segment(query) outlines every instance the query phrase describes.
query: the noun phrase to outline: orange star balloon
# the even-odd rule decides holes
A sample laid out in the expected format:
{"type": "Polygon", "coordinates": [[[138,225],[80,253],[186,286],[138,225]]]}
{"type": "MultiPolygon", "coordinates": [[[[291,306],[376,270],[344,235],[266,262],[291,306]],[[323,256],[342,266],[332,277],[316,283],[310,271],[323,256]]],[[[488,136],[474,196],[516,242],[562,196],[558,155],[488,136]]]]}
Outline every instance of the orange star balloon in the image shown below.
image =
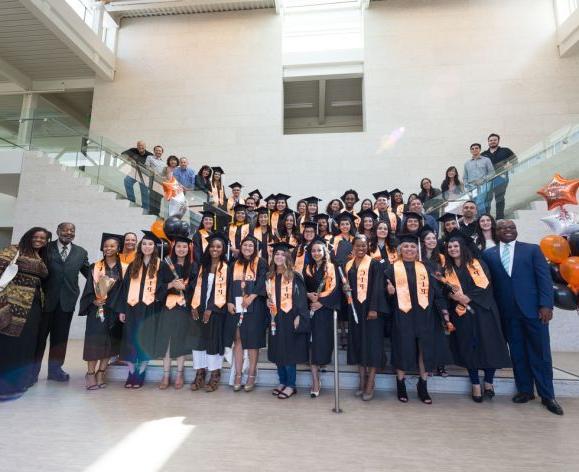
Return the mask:
{"type": "Polygon", "coordinates": [[[549,210],[557,207],[561,207],[566,204],[577,204],[577,199],[576,194],[579,187],[579,179],[565,179],[557,172],[550,183],[542,187],[537,193],[545,199],[549,210]]]}

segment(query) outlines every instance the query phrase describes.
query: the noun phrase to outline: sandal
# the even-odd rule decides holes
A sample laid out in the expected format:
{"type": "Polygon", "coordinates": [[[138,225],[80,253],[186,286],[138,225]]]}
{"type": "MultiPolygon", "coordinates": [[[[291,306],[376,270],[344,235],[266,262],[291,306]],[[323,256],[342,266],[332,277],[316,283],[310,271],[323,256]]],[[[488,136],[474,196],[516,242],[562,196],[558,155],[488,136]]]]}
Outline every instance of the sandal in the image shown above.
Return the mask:
{"type": "Polygon", "coordinates": [[[125,388],[132,388],[136,381],[135,376],[135,372],[129,372],[128,375],[127,379],[124,385],[125,388]]]}
{"type": "Polygon", "coordinates": [[[208,394],[209,393],[216,391],[218,388],[220,380],[220,370],[218,369],[219,370],[211,371],[211,375],[209,383],[206,385],[205,390],[208,394]]]}
{"type": "Polygon", "coordinates": [[[296,394],[297,394],[297,389],[295,388],[289,387],[285,387],[279,394],[277,397],[279,399],[287,399],[296,394]],[[291,389],[291,393],[286,393],[285,389],[291,389]]]}
{"type": "Polygon", "coordinates": [[[444,378],[448,377],[449,374],[448,373],[445,367],[446,366],[439,366],[437,369],[437,375],[444,378]]]}
{"type": "Polygon", "coordinates": [[[405,382],[405,378],[401,379],[397,379],[397,394],[398,400],[404,403],[408,403],[408,396],[405,382]]]}
{"type": "Polygon", "coordinates": [[[256,376],[254,375],[249,375],[248,378],[248,382],[244,387],[244,391],[246,392],[250,392],[254,390],[255,386],[255,380],[254,381],[250,383],[249,380],[249,379],[256,379],[256,376]]]}
{"type": "Polygon", "coordinates": [[[135,378],[136,380],[132,387],[134,389],[138,389],[142,388],[144,383],[146,374],[146,370],[143,370],[145,371],[139,373],[135,373],[135,378]]]}
{"type": "Polygon", "coordinates": [[[235,377],[234,385],[233,386],[233,390],[234,392],[238,392],[241,391],[242,386],[241,384],[242,378],[242,374],[236,374],[235,377]],[[236,382],[237,378],[239,378],[239,383],[236,382]]]}
{"type": "Polygon", "coordinates": [[[432,404],[432,400],[427,390],[427,381],[421,378],[418,381],[417,386],[417,390],[418,396],[422,402],[429,405],[432,404]]]}
{"type": "Polygon", "coordinates": [[[286,387],[285,385],[280,385],[280,387],[274,388],[272,391],[272,395],[276,396],[280,394],[286,387]]]}
{"type": "Polygon", "coordinates": [[[95,372],[87,372],[85,376],[86,388],[86,390],[97,390],[99,387],[96,379],[96,375],[95,372]]]}
{"type": "Polygon", "coordinates": [[[179,390],[183,388],[184,384],[184,372],[182,369],[181,371],[177,371],[177,375],[175,380],[174,387],[177,390],[179,390]]]}
{"type": "Polygon", "coordinates": [[[159,389],[161,390],[165,390],[169,387],[170,383],[170,371],[164,371],[164,374],[161,382],[159,385],[159,389]]]}
{"type": "Polygon", "coordinates": [[[98,387],[98,388],[102,389],[107,387],[106,378],[106,369],[100,369],[96,371],[96,380],[98,387]]]}
{"type": "Polygon", "coordinates": [[[492,399],[495,395],[494,386],[490,385],[492,386],[489,388],[485,385],[484,392],[483,392],[485,397],[489,398],[487,399],[492,399]]]}
{"type": "Polygon", "coordinates": [[[195,381],[191,384],[190,388],[192,391],[196,391],[204,388],[205,386],[206,369],[198,369],[196,373],[195,381]]]}

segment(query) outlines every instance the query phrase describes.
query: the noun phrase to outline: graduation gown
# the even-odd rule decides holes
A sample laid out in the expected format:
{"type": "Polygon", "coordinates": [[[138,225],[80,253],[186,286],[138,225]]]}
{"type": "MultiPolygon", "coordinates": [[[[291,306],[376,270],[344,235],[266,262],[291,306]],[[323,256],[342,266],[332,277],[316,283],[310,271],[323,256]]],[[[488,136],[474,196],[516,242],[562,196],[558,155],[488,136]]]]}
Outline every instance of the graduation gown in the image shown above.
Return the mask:
{"type": "Polygon", "coordinates": [[[203,229],[199,229],[199,230],[195,232],[192,239],[193,243],[194,253],[194,261],[199,264],[202,256],[208,244],[206,238],[212,233],[207,231],[203,229]]]}
{"type": "Polygon", "coordinates": [[[352,264],[346,275],[349,284],[352,290],[352,296],[358,319],[358,323],[355,322],[351,306],[348,306],[348,340],[347,361],[349,365],[358,365],[366,367],[383,368],[386,362],[384,339],[385,322],[391,311],[384,291],[383,265],[371,258],[366,280],[367,284],[366,299],[361,303],[358,298],[357,274],[360,268],[352,264]],[[366,319],[369,311],[375,311],[379,314],[376,319],[370,320],[366,319]]]}
{"type": "Polygon", "coordinates": [[[310,315],[307,303],[306,287],[301,275],[295,272],[291,284],[292,296],[292,308],[287,313],[281,309],[281,274],[276,274],[275,279],[272,283],[272,290],[275,290],[277,313],[275,317],[276,331],[274,336],[270,329],[268,341],[268,360],[279,366],[293,365],[308,362],[308,342],[309,334],[305,329],[309,324],[310,315]],[[298,329],[294,329],[294,320],[297,315],[300,319],[298,329]]]}
{"type": "MultiPolygon", "coordinates": [[[[209,270],[200,270],[197,276],[197,280],[201,273],[200,298],[200,306],[198,307],[199,319],[193,321],[194,331],[200,333],[200,338],[198,343],[192,347],[195,350],[204,350],[209,355],[223,355],[225,350],[224,335],[225,320],[227,315],[227,294],[225,297],[225,303],[220,307],[215,302],[215,279],[211,287],[209,287],[209,270]],[[207,324],[203,323],[203,313],[207,310],[211,310],[211,315],[207,324]],[[209,298],[206,303],[208,291],[209,289],[209,298]]],[[[193,294],[196,289],[197,281],[196,279],[193,291],[193,294]]]]}
{"type": "Polygon", "coordinates": [[[146,274],[148,270],[148,266],[143,266],[141,277],[138,281],[139,287],[139,301],[134,306],[128,305],[128,300],[131,278],[131,266],[130,264],[123,279],[122,289],[118,296],[118,301],[116,309],[117,313],[125,313],[126,316],[123,330],[120,353],[121,359],[128,362],[134,363],[151,360],[154,356],[156,327],[158,304],[156,298],[156,294],[152,294],[155,298],[153,302],[147,305],[143,302],[145,283],[147,279],[146,274]]]}
{"type": "Polygon", "coordinates": [[[168,296],[178,296],[179,292],[173,288],[169,289],[168,284],[176,279],[166,263],[162,262],[159,272],[156,294],[161,308],[158,313],[157,329],[155,343],[155,357],[160,358],[164,357],[169,346],[169,354],[172,359],[190,353],[193,346],[191,334],[193,327],[190,305],[193,285],[197,272],[196,264],[191,264],[188,273],[184,274],[184,266],[174,262],[175,269],[180,278],[187,281],[187,288],[183,291],[184,299],[183,306],[177,303],[170,309],[167,305],[168,296]]]}
{"type": "Polygon", "coordinates": [[[251,234],[258,240],[258,250],[261,258],[267,263],[269,263],[270,258],[268,250],[270,249],[269,244],[273,242],[274,238],[271,232],[269,231],[262,233],[260,228],[258,227],[253,229],[251,234]]]}
{"type": "Polygon", "coordinates": [[[117,262],[111,269],[105,262],[105,275],[117,280],[108,293],[106,302],[103,307],[104,311],[104,322],[97,317],[98,308],[94,303],[96,296],[94,286],[94,271],[95,263],[91,264],[84,289],[79,302],[79,316],[86,316],[86,321],[83,354],[83,361],[94,361],[111,357],[119,354],[123,328],[118,318],[118,314],[115,310],[119,295],[122,291],[123,279],[123,269],[121,263],[117,262]]]}
{"type": "MultiPolygon", "coordinates": [[[[341,286],[336,267],[332,265],[326,270],[332,270],[334,279],[336,282],[334,289],[329,293],[322,296],[324,289],[323,287],[318,300],[323,306],[314,312],[310,311],[311,318],[310,322],[311,328],[310,357],[310,363],[314,365],[325,365],[331,363],[334,346],[333,325],[333,311],[340,309],[341,295],[341,286]]],[[[325,270],[314,266],[313,272],[310,265],[304,271],[304,277],[307,293],[318,293],[321,284],[324,278],[325,270]]]]}
{"type": "MultiPolygon", "coordinates": [[[[425,310],[418,304],[416,274],[414,262],[403,262],[406,271],[412,308],[408,313],[402,312],[398,305],[397,293],[391,297],[393,311],[391,333],[392,355],[391,363],[394,368],[406,371],[418,369],[418,347],[422,348],[424,364],[427,371],[431,371],[438,366],[452,363],[452,358],[442,325],[440,310],[446,309],[447,305],[440,285],[429,272],[429,283],[428,304],[425,310]]],[[[396,282],[393,265],[386,268],[386,276],[396,288],[396,282]]]]}
{"type": "MultiPolygon", "coordinates": [[[[265,287],[266,274],[268,269],[266,263],[263,259],[258,258],[255,276],[245,277],[255,279],[253,280],[246,280],[244,290],[242,290],[241,284],[242,280],[235,280],[234,273],[236,263],[229,268],[228,295],[228,303],[236,304],[236,297],[243,297],[243,293],[250,295],[256,294],[257,296],[253,302],[248,306],[244,314],[242,323],[239,328],[242,345],[244,349],[259,349],[266,346],[266,331],[269,318],[266,302],[267,295],[265,287]]],[[[240,312],[233,315],[229,313],[226,316],[224,332],[224,342],[226,347],[231,347],[234,341],[240,318],[240,312]]],[[[250,270],[248,265],[247,271],[250,270]]]]}
{"type": "MultiPolygon", "coordinates": [[[[337,235],[332,239],[331,246],[331,254],[332,262],[339,265],[343,266],[349,259],[352,251],[352,243],[348,240],[341,237],[341,235],[337,235]]],[[[354,239],[351,236],[350,239],[354,239]]]]}
{"type": "MultiPolygon", "coordinates": [[[[450,318],[456,329],[450,336],[450,345],[456,365],[469,369],[500,368],[511,367],[508,349],[502,329],[500,316],[494,298],[491,283],[484,289],[477,286],[471,276],[466,266],[462,266],[455,270],[461,285],[463,293],[471,299],[470,306],[475,310],[474,314],[467,311],[464,315],[458,316],[456,310],[457,303],[449,298],[450,318]]],[[[490,273],[484,261],[479,261],[489,281],[490,281],[490,273]]]]}

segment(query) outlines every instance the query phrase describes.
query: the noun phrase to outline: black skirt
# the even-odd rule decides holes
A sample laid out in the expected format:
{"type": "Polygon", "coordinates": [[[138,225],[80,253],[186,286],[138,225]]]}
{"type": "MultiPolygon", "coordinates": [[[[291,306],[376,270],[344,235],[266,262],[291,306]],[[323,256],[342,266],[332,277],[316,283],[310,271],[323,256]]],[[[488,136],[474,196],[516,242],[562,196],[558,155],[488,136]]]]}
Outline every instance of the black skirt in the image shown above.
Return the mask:
{"type": "Polygon", "coordinates": [[[186,307],[176,306],[171,309],[165,308],[158,314],[158,318],[154,352],[156,358],[163,358],[167,352],[167,348],[169,348],[169,354],[171,358],[183,356],[191,352],[192,348],[192,344],[189,335],[192,323],[191,311],[186,307]]]}
{"type": "Polygon", "coordinates": [[[273,336],[270,330],[268,341],[268,360],[273,363],[280,366],[291,365],[308,362],[308,342],[309,334],[296,332],[294,325],[294,320],[298,313],[291,309],[290,313],[279,311],[275,318],[276,328],[276,334],[273,336]]]}
{"type": "Polygon", "coordinates": [[[213,311],[207,324],[202,322],[202,313],[200,317],[201,325],[201,334],[205,348],[206,353],[209,355],[217,355],[215,354],[223,355],[225,348],[224,337],[225,317],[230,316],[222,312],[213,311]]]}
{"type": "Polygon", "coordinates": [[[97,317],[97,307],[93,305],[94,309],[90,309],[86,316],[86,322],[83,355],[83,360],[88,361],[95,361],[112,357],[119,354],[122,335],[122,325],[118,319],[118,314],[114,312],[109,308],[104,305],[104,322],[97,317]]]}
{"type": "Polygon", "coordinates": [[[367,310],[356,299],[354,301],[358,317],[358,323],[356,323],[349,307],[350,313],[348,325],[348,339],[347,362],[350,365],[359,365],[364,367],[379,368],[383,368],[386,363],[386,359],[384,338],[385,314],[378,312],[378,318],[371,320],[367,320],[367,310]]]}
{"type": "Polygon", "coordinates": [[[310,323],[311,327],[310,360],[311,364],[316,365],[325,365],[331,363],[334,346],[333,325],[333,310],[327,307],[323,307],[315,311],[310,323]]]}
{"type": "Polygon", "coordinates": [[[122,360],[133,363],[147,361],[154,357],[156,329],[155,303],[147,306],[140,302],[136,306],[127,306],[126,319],[123,328],[123,334],[120,353],[122,360]]]}
{"type": "Polygon", "coordinates": [[[24,391],[30,382],[34,367],[35,355],[38,335],[42,313],[40,301],[39,291],[37,291],[20,336],[16,337],[0,334],[0,395],[8,395],[24,391]]]}
{"type": "MultiPolygon", "coordinates": [[[[250,306],[251,311],[244,314],[244,318],[242,323],[239,327],[241,340],[242,345],[244,349],[258,349],[266,347],[266,330],[269,323],[268,311],[265,301],[262,297],[257,297],[250,306]]],[[[234,341],[240,317],[240,314],[232,315],[228,313],[226,316],[224,331],[225,347],[231,347],[234,341]]]]}

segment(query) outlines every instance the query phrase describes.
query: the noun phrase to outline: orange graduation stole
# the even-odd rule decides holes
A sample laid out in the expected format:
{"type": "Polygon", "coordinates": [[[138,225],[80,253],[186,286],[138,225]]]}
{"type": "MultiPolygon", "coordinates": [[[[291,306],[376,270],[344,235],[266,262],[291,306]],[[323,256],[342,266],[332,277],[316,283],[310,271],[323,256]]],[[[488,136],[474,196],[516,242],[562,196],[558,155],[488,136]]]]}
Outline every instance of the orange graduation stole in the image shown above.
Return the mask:
{"type": "MultiPolygon", "coordinates": [[[[180,293],[176,294],[172,293],[169,293],[166,298],[165,305],[168,309],[171,309],[178,305],[182,307],[185,306],[186,302],[184,295],[184,293],[180,293]]],[[[184,283],[187,285],[189,279],[187,278],[188,279],[184,279],[184,283]]]]}
{"type": "MultiPolygon", "coordinates": [[[[367,297],[368,284],[370,264],[372,260],[372,258],[366,254],[360,263],[357,268],[357,298],[360,303],[364,303],[367,297]]],[[[346,263],[346,277],[352,267],[354,263],[354,258],[346,263]]]]}
{"type": "Polygon", "coordinates": [[[294,270],[297,272],[302,273],[304,268],[305,260],[305,256],[306,252],[304,248],[302,248],[298,248],[297,252],[296,253],[296,258],[294,264],[294,270]],[[301,249],[302,250],[301,255],[299,254],[300,250],[301,249]]]}
{"type": "MultiPolygon", "coordinates": [[[[221,262],[215,274],[213,293],[215,305],[221,309],[226,304],[227,283],[227,273],[228,267],[225,262],[221,262]]],[[[204,269],[201,267],[198,276],[191,304],[192,307],[196,309],[201,305],[201,300],[202,282],[204,269]]]]}
{"type": "MultiPolygon", "coordinates": [[[[386,247],[386,251],[389,262],[392,264],[398,260],[398,255],[396,250],[391,250],[386,247]]],[[[381,248],[377,248],[371,255],[372,258],[376,260],[381,261],[382,259],[382,255],[380,249],[381,248]]]]}
{"type": "MultiPolygon", "coordinates": [[[[234,249],[238,249],[236,244],[236,240],[235,235],[236,237],[237,228],[240,226],[236,224],[231,224],[229,227],[229,240],[232,248],[234,249]]],[[[241,226],[241,236],[240,241],[244,241],[243,240],[249,233],[250,225],[248,224],[244,224],[242,225],[241,226]]]]}
{"type": "Polygon", "coordinates": [[[341,241],[346,240],[350,243],[353,239],[353,236],[350,236],[350,234],[347,238],[343,237],[340,233],[333,238],[333,247],[334,255],[337,255],[338,248],[341,241]]]}
{"type": "Polygon", "coordinates": [[[211,187],[211,192],[213,199],[213,201],[217,203],[219,207],[224,204],[225,198],[224,191],[222,186],[218,187],[212,184],[211,187]]]}
{"type": "Polygon", "coordinates": [[[233,214],[233,209],[236,204],[244,204],[245,200],[244,199],[240,197],[237,200],[232,196],[227,199],[227,210],[232,216],[233,214]]]}
{"type": "MultiPolygon", "coordinates": [[[[281,295],[280,306],[282,311],[288,313],[292,310],[293,304],[293,280],[287,280],[282,274],[281,281],[281,295]]],[[[274,274],[269,280],[272,288],[271,292],[270,297],[274,306],[277,307],[276,292],[276,278],[274,274]]]]}
{"type": "Polygon", "coordinates": [[[339,213],[349,212],[348,213],[349,213],[353,216],[354,224],[357,227],[355,228],[359,227],[361,220],[361,219],[357,214],[355,211],[350,212],[348,210],[344,209],[339,213]]]}
{"type": "Polygon", "coordinates": [[[207,230],[203,229],[199,229],[198,231],[201,237],[200,237],[202,249],[202,253],[204,253],[209,243],[208,242],[206,239],[209,235],[209,233],[207,230]]]}
{"type": "MultiPolygon", "coordinates": [[[[408,282],[406,270],[402,261],[398,261],[393,264],[395,278],[397,299],[399,308],[402,312],[407,313],[412,309],[412,305],[408,282]]],[[[419,305],[425,310],[428,306],[429,282],[429,277],[424,264],[418,261],[415,261],[415,266],[417,289],[417,297],[419,305]]]]}
{"type": "MultiPolygon", "coordinates": [[[[480,263],[476,258],[471,263],[467,265],[468,272],[477,287],[484,289],[489,286],[489,281],[480,263]]],[[[455,271],[453,270],[445,270],[445,277],[448,283],[449,283],[462,291],[461,283],[455,271]]],[[[458,316],[463,316],[466,312],[466,307],[457,304],[455,311],[458,316]]]]}
{"type": "MultiPolygon", "coordinates": [[[[387,215],[388,215],[391,231],[396,231],[397,227],[397,219],[395,214],[394,214],[390,208],[389,207],[386,211],[387,215]]],[[[380,218],[380,211],[378,210],[373,210],[376,215],[380,218]]]]}
{"type": "Polygon", "coordinates": [[[258,257],[256,257],[252,263],[243,264],[245,263],[237,259],[234,265],[233,272],[233,280],[238,281],[255,281],[257,276],[258,257]]]}
{"type": "Polygon", "coordinates": [[[137,305],[140,301],[147,306],[152,304],[154,302],[157,283],[158,265],[155,269],[154,276],[150,278],[148,267],[146,268],[145,281],[142,300],[139,300],[139,296],[141,281],[143,274],[143,266],[141,266],[137,278],[130,277],[130,281],[128,297],[127,301],[128,305],[133,306],[137,305]]]}
{"type": "MultiPolygon", "coordinates": [[[[94,264],[92,276],[93,276],[93,283],[96,290],[96,285],[102,276],[105,275],[106,264],[104,259],[98,261],[94,264]]],[[[121,276],[120,274],[121,280],[124,276],[128,265],[121,262],[121,276]]]]}
{"type": "Polygon", "coordinates": [[[273,234],[277,234],[277,230],[280,216],[280,213],[277,211],[273,211],[270,216],[270,223],[272,230],[273,234]]]}
{"type": "Polygon", "coordinates": [[[135,258],[136,254],[136,249],[132,251],[127,253],[123,252],[119,254],[119,258],[121,262],[122,263],[127,265],[131,263],[132,263],[135,258]]]}
{"type": "MultiPolygon", "coordinates": [[[[324,285],[323,290],[319,293],[319,297],[326,297],[330,295],[335,289],[337,284],[335,267],[330,261],[326,261],[325,271],[324,276],[324,285]]],[[[306,274],[310,277],[314,277],[315,274],[313,272],[310,265],[308,265],[305,270],[306,274]]]]}

